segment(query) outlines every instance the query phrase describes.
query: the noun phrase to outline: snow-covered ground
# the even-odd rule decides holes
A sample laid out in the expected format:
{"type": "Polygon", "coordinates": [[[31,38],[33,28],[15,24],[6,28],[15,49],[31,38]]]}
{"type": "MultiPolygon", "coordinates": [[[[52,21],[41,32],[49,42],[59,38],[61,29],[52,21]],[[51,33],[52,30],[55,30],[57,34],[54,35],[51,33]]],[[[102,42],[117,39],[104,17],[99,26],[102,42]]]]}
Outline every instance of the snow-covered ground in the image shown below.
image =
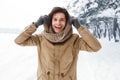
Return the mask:
{"type": "MultiPolygon", "coordinates": [[[[19,46],[14,43],[14,39],[16,38],[18,34],[12,34],[4,33],[0,33],[0,69],[0,80],[36,80],[37,70],[37,52],[36,47],[23,47],[19,46]]],[[[102,49],[99,51],[95,53],[91,53],[91,54],[87,52],[81,51],[79,55],[78,62],[78,66],[77,70],[78,80],[120,80],[120,60],[120,42],[116,43],[113,42],[115,41],[108,42],[108,39],[101,39],[99,40],[102,45],[102,49]]]]}

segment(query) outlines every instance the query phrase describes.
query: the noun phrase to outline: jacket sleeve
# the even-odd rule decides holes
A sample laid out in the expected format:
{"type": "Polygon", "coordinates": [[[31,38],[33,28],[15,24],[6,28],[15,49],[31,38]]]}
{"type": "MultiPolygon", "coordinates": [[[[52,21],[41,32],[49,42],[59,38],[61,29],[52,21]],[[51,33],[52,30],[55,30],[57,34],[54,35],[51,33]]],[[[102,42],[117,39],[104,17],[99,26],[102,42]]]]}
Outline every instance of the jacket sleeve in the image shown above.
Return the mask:
{"type": "Polygon", "coordinates": [[[95,52],[99,50],[100,48],[101,50],[101,45],[97,39],[90,33],[90,31],[82,26],[78,28],[78,31],[81,37],[82,38],[80,38],[77,40],[78,42],[77,41],[79,49],[82,50],[88,51],[91,52],[95,52]]]}
{"type": "Polygon", "coordinates": [[[19,35],[16,37],[15,42],[17,44],[23,46],[33,46],[37,45],[37,44],[39,40],[38,35],[32,35],[36,30],[35,24],[30,24],[32,25],[27,26],[23,32],[19,35]]]}

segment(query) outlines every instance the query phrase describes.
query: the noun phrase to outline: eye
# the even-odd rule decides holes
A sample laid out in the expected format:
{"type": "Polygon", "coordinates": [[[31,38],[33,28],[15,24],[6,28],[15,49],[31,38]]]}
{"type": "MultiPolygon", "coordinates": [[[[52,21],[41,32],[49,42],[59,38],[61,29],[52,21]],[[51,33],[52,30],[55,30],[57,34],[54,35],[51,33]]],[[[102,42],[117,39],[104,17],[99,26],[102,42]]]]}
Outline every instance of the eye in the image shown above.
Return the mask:
{"type": "Polygon", "coordinates": [[[57,19],[55,18],[52,20],[57,21],[57,19]]]}
{"type": "Polygon", "coordinates": [[[65,18],[61,18],[60,21],[65,21],[65,18]]]}

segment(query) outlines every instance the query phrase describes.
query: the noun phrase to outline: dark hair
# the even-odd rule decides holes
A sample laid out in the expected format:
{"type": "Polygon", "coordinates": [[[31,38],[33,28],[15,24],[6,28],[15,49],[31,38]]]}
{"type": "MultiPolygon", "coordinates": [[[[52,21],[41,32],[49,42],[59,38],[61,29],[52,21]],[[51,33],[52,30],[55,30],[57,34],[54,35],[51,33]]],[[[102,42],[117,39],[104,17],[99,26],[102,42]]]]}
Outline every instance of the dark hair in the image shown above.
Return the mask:
{"type": "Polygon", "coordinates": [[[59,7],[54,7],[48,15],[49,15],[50,19],[50,24],[52,22],[52,18],[54,14],[60,12],[64,14],[66,19],[66,23],[68,21],[69,17],[70,16],[68,12],[65,8],[59,7]]]}

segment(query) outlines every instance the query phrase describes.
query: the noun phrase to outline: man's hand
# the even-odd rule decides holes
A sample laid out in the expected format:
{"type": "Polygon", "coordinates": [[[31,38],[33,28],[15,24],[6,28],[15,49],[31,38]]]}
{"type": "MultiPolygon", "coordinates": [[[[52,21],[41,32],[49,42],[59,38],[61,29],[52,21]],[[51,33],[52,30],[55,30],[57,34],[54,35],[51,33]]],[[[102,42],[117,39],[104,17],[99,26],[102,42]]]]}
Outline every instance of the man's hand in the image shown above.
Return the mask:
{"type": "Polygon", "coordinates": [[[73,23],[73,26],[77,29],[81,26],[78,20],[78,18],[72,17],[70,19],[72,25],[73,23]]]}
{"type": "Polygon", "coordinates": [[[43,24],[45,24],[49,25],[49,16],[45,15],[44,16],[40,16],[38,20],[35,22],[34,23],[38,29],[38,25],[39,26],[43,24]]]}

